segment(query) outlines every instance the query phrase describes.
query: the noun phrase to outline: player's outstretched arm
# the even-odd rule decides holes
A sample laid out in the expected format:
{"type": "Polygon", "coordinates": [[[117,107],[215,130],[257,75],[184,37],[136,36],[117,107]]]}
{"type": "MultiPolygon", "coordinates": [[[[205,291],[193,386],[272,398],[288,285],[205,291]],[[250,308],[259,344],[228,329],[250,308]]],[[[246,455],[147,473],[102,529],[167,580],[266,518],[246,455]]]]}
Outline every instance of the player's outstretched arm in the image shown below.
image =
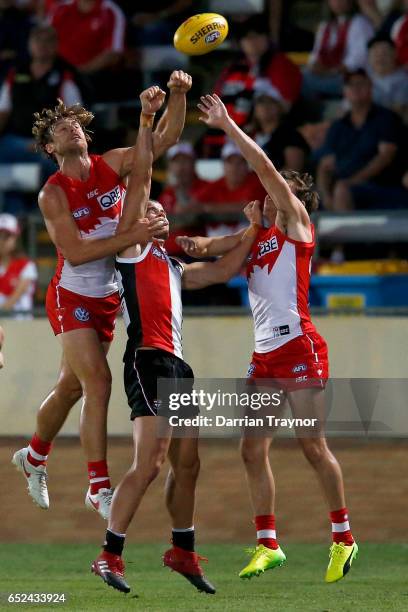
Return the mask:
{"type": "Polygon", "coordinates": [[[137,140],[133,152],[132,166],[126,194],[123,213],[118,226],[118,231],[128,230],[137,220],[144,219],[150,192],[153,158],[153,153],[152,130],[155,114],[162,107],[165,97],[165,92],[161,90],[158,86],[153,86],[140,93],[141,109],[140,121],[137,140]]]}
{"type": "MultiPolygon", "coordinates": [[[[153,152],[154,160],[161,156],[164,152],[178,141],[184,127],[186,111],[186,94],[191,87],[192,79],[190,75],[181,71],[174,71],[171,75],[168,84],[170,91],[169,99],[167,107],[156,127],[153,133],[153,152]]],[[[134,147],[120,148],[110,150],[103,155],[103,157],[110,167],[123,178],[130,174],[133,164],[133,157],[134,147]]]]}
{"type": "Polygon", "coordinates": [[[115,254],[127,247],[139,243],[148,242],[161,226],[157,221],[149,223],[146,219],[138,221],[126,230],[119,231],[113,236],[108,238],[92,239],[83,239],[74,221],[64,192],[60,187],[53,185],[46,185],[39,195],[39,205],[50,237],[56,247],[70,264],[74,266],[115,254]]]}
{"type": "Polygon", "coordinates": [[[154,159],[156,160],[172,146],[178,142],[184,128],[186,113],[186,94],[191,89],[192,83],[192,77],[188,74],[180,70],[173,71],[167,84],[170,91],[168,103],[165,111],[158,123],[153,135],[153,149],[154,159]]]}
{"type": "Polygon", "coordinates": [[[251,223],[240,238],[239,244],[228,253],[215,262],[197,262],[185,265],[185,270],[183,276],[183,287],[186,289],[200,289],[213,284],[224,283],[237,274],[242,267],[250,251],[251,247],[258,232],[261,227],[262,217],[259,201],[255,201],[248,204],[245,208],[245,212],[250,219],[251,223]]]}
{"type": "Polygon", "coordinates": [[[199,119],[209,126],[223,130],[230,139],[234,141],[249,164],[257,174],[268,194],[272,197],[277,208],[290,216],[300,217],[308,224],[308,216],[303,206],[291,191],[287,183],[261,148],[237,126],[228,114],[226,107],[217,94],[201,96],[201,103],[197,105],[203,116],[199,119]]]}
{"type": "Polygon", "coordinates": [[[184,236],[180,236],[176,237],[176,243],[181,246],[186,254],[197,259],[202,258],[220,256],[229,252],[239,244],[246,229],[242,230],[233,234],[223,236],[205,237],[198,236],[194,237],[184,236]]]}

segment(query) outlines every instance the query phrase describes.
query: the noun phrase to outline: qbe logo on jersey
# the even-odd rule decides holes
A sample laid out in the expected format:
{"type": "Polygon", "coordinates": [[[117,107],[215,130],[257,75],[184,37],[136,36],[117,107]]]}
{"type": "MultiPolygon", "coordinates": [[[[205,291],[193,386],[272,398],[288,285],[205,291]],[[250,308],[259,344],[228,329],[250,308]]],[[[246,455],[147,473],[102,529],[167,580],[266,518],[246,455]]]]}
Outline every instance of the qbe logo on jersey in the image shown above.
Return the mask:
{"type": "Polygon", "coordinates": [[[116,187],[100,196],[97,197],[98,202],[103,210],[106,210],[116,205],[121,199],[121,189],[118,184],[116,187]]]}
{"type": "Polygon", "coordinates": [[[279,247],[276,236],[273,236],[272,238],[266,241],[262,242],[259,243],[259,249],[258,258],[260,258],[269,253],[275,251],[279,249],[279,247]]]}

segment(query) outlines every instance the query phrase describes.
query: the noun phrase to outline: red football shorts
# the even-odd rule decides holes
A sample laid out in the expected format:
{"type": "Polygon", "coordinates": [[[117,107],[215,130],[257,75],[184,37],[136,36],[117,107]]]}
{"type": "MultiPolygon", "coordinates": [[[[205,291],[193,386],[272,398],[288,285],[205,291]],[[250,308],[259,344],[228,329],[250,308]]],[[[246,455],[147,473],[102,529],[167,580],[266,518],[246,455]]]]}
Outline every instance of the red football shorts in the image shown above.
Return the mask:
{"type": "Polygon", "coordinates": [[[325,387],[329,374],[328,351],[326,342],[318,333],[312,332],[295,338],[273,351],[266,353],[253,353],[252,360],[247,375],[250,382],[259,379],[273,379],[278,385],[288,390],[294,390],[312,387],[325,387]]]}
{"type": "Polygon", "coordinates": [[[95,329],[101,342],[112,342],[116,318],[120,305],[119,294],[115,293],[103,298],[88,297],[67,290],[59,286],[55,286],[51,283],[48,289],[46,299],[46,309],[48,318],[55,335],[78,329],[90,328],[95,329]]]}

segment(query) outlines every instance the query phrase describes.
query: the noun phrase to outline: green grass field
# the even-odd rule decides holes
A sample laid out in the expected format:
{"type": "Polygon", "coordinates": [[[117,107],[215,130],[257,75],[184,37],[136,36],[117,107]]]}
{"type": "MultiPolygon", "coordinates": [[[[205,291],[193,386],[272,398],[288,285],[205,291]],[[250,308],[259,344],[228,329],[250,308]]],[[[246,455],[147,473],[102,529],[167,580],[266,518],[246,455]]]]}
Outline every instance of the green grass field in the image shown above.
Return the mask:
{"type": "Polygon", "coordinates": [[[321,545],[289,545],[284,547],[288,560],[286,566],[267,572],[264,576],[243,582],[236,576],[246,560],[242,545],[207,545],[200,547],[200,552],[211,560],[205,571],[219,591],[213,596],[198,593],[185,579],[161,566],[161,555],[166,546],[157,545],[129,545],[126,552],[127,568],[127,579],[132,588],[130,595],[123,595],[108,587],[90,572],[90,563],[98,552],[98,547],[90,545],[73,545],[44,545],[0,544],[0,610],[33,608],[40,610],[62,609],[77,610],[108,610],[112,612],[135,609],[152,612],[165,610],[192,611],[198,610],[231,611],[273,610],[277,612],[285,611],[346,612],[408,611],[408,545],[361,544],[359,556],[347,577],[337,584],[326,585],[323,581],[328,549],[321,545]],[[68,596],[65,604],[7,604],[6,593],[64,593],[68,596]]]}

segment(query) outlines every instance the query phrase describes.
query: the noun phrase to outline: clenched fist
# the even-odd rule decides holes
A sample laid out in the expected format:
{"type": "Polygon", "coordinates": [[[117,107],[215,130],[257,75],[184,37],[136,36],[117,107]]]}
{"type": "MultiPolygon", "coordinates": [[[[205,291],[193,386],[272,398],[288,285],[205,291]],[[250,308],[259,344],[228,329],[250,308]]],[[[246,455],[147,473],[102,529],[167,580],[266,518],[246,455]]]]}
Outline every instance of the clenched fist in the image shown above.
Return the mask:
{"type": "Polygon", "coordinates": [[[140,99],[142,107],[142,112],[146,114],[153,114],[157,112],[162,106],[164,102],[166,93],[157,86],[152,86],[140,93],[140,99]]]}
{"type": "Polygon", "coordinates": [[[191,88],[192,84],[192,77],[188,74],[180,70],[176,70],[178,71],[173,71],[167,84],[168,88],[173,92],[181,93],[184,94],[188,92],[191,88]]]}

